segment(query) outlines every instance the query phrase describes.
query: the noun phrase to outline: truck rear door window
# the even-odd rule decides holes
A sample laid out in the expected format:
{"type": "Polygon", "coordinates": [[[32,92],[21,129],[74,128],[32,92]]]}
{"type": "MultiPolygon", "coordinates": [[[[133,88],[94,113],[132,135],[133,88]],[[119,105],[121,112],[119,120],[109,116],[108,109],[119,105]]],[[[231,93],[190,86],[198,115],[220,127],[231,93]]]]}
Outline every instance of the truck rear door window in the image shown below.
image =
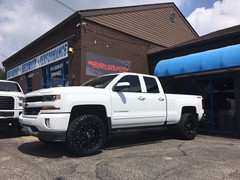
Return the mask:
{"type": "Polygon", "coordinates": [[[157,83],[155,79],[150,77],[144,77],[145,85],[146,83],[147,92],[150,93],[159,93],[159,89],[157,83]]]}

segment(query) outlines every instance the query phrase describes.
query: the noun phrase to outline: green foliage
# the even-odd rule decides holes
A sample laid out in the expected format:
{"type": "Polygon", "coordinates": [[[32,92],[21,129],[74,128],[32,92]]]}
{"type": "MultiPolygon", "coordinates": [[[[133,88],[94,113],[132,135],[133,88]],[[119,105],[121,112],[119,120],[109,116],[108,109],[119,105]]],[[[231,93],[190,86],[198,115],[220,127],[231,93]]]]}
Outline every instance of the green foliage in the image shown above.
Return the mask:
{"type": "Polygon", "coordinates": [[[0,67],[0,78],[1,80],[5,79],[5,73],[4,69],[0,67]]]}

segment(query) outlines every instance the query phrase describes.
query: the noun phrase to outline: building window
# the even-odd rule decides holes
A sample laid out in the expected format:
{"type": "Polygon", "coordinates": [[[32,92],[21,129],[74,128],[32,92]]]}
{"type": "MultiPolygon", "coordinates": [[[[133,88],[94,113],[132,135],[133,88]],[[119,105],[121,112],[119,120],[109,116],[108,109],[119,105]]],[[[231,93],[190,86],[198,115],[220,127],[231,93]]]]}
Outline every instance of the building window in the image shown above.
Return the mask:
{"type": "Polygon", "coordinates": [[[237,121],[236,116],[236,108],[234,82],[233,76],[229,75],[230,76],[226,76],[214,76],[181,80],[176,81],[175,86],[175,93],[183,93],[197,95],[201,95],[204,100],[204,110],[206,115],[206,119],[204,121],[200,121],[199,127],[200,131],[212,132],[227,133],[236,133],[237,129],[236,128],[237,121]]]}
{"type": "Polygon", "coordinates": [[[68,61],[63,61],[65,62],[57,63],[56,63],[50,66],[46,67],[44,67],[42,71],[43,71],[42,87],[44,88],[57,87],[63,86],[67,86],[69,85],[68,76],[68,61]]]}
{"type": "Polygon", "coordinates": [[[32,74],[27,74],[26,77],[26,91],[27,93],[32,91],[32,82],[33,74],[31,73],[32,74]]]}

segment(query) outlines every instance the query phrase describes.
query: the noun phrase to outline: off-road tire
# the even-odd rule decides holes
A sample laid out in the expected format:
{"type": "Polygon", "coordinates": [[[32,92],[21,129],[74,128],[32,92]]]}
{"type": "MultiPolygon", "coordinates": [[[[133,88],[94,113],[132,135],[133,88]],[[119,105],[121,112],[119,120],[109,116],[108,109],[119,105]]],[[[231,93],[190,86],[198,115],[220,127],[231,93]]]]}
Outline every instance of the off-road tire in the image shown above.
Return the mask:
{"type": "Polygon", "coordinates": [[[68,149],[74,154],[78,156],[87,156],[96,154],[100,152],[106,141],[107,137],[106,133],[106,129],[101,119],[93,115],[82,115],[71,122],[68,128],[66,136],[66,144],[68,149]]]}
{"type": "Polygon", "coordinates": [[[181,139],[188,140],[193,140],[195,137],[197,133],[198,125],[198,121],[197,119],[193,114],[189,113],[184,113],[186,114],[182,114],[181,118],[177,126],[177,130],[178,134],[179,135],[181,139]]]}

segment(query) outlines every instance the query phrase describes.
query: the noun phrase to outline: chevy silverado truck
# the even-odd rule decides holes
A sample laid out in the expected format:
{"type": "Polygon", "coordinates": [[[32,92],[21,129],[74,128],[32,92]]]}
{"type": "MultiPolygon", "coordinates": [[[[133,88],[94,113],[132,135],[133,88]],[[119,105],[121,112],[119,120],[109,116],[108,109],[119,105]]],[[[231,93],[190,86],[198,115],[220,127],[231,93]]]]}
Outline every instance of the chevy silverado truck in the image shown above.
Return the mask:
{"type": "Polygon", "coordinates": [[[22,90],[18,83],[13,81],[0,80],[0,127],[13,126],[17,126],[18,128],[19,122],[19,116],[22,112],[23,108],[23,99],[24,95],[22,90]]]}
{"type": "Polygon", "coordinates": [[[58,141],[65,142],[69,150],[76,155],[83,156],[92,155],[100,152],[107,139],[115,132],[130,129],[138,130],[162,126],[175,126],[180,138],[188,140],[194,139],[197,133],[198,123],[202,118],[204,113],[201,96],[188,95],[165,94],[157,77],[142,74],[132,73],[120,73],[118,74],[111,74],[95,78],[78,87],[60,87],[40,90],[29,93],[25,96],[25,100],[23,113],[20,117],[20,122],[25,132],[36,137],[41,141],[45,143],[49,143],[58,141]]]}

